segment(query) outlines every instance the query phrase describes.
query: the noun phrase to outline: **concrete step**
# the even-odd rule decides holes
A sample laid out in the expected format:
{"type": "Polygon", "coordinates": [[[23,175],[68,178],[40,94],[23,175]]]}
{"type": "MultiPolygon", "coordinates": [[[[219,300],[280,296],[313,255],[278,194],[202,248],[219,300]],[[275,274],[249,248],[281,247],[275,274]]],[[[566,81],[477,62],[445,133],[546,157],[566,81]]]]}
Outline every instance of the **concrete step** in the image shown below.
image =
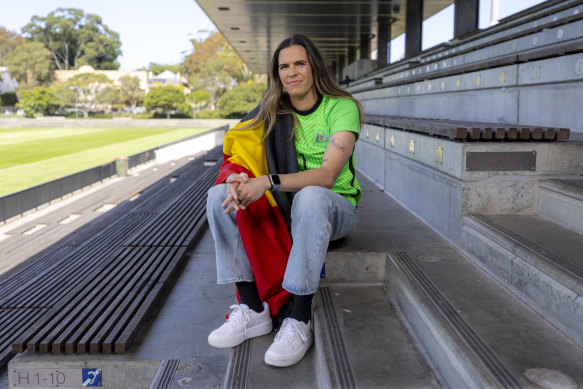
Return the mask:
{"type": "Polygon", "coordinates": [[[464,247],[474,260],[540,314],[555,325],[577,343],[583,347],[583,298],[583,243],[583,235],[575,232],[539,216],[515,215],[498,215],[494,216],[472,215],[464,218],[463,237],[464,247]]]}
{"type": "Polygon", "coordinates": [[[440,385],[423,355],[418,349],[399,317],[387,294],[386,288],[381,285],[336,285],[320,287],[314,312],[315,347],[317,366],[320,388],[439,388],[440,385]]]}
{"type": "Polygon", "coordinates": [[[583,359],[583,349],[544,319],[486,273],[454,250],[437,248],[428,255],[418,255],[405,252],[389,252],[388,285],[396,306],[410,330],[446,387],[453,388],[576,388],[583,384],[583,371],[580,366],[583,359]]]}
{"type": "Polygon", "coordinates": [[[363,195],[358,205],[358,220],[355,230],[346,237],[338,241],[330,242],[325,265],[326,281],[331,282],[361,283],[366,282],[383,282],[386,278],[386,252],[393,242],[407,242],[408,237],[419,232],[419,228],[425,228],[418,224],[412,226],[410,222],[411,215],[407,212],[403,213],[402,208],[396,203],[388,200],[388,196],[370,179],[359,174],[358,179],[363,191],[363,195]]]}
{"type": "Polygon", "coordinates": [[[538,214],[577,232],[583,234],[583,179],[569,179],[567,180],[548,180],[540,182],[540,186],[538,210],[538,214]]]}
{"type": "Polygon", "coordinates": [[[225,380],[224,388],[373,388],[439,388],[440,384],[399,318],[387,295],[383,285],[336,284],[321,287],[315,298],[312,321],[314,333],[314,344],[298,364],[285,368],[275,368],[264,363],[264,355],[274,338],[276,331],[268,335],[249,340],[232,350],[225,380]]]}
{"type": "Polygon", "coordinates": [[[46,388],[59,387],[76,387],[97,386],[110,389],[140,389],[149,388],[160,366],[161,361],[151,360],[145,360],[139,361],[123,355],[92,355],[83,359],[76,355],[63,355],[56,359],[54,355],[46,354],[30,354],[24,353],[18,355],[9,363],[8,372],[10,388],[25,388],[42,387],[46,388]]]}
{"type": "Polygon", "coordinates": [[[302,360],[295,365],[284,368],[273,367],[264,363],[264,355],[271,344],[277,332],[273,330],[271,334],[251,339],[232,349],[223,386],[225,389],[246,388],[250,389],[257,388],[287,388],[291,389],[312,388],[318,387],[318,379],[316,367],[316,352],[314,347],[310,348],[302,360]]]}

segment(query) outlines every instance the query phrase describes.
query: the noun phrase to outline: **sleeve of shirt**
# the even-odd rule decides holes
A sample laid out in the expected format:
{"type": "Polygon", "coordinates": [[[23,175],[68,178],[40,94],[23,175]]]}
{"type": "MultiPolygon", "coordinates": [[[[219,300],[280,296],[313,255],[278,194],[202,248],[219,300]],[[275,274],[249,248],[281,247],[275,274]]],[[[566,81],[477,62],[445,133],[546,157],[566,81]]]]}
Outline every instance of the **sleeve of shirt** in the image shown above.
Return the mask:
{"type": "Polygon", "coordinates": [[[359,130],[360,124],[358,108],[354,101],[347,98],[340,98],[335,104],[329,113],[328,122],[331,134],[342,131],[350,131],[355,133],[358,141],[359,135],[359,130]]]}

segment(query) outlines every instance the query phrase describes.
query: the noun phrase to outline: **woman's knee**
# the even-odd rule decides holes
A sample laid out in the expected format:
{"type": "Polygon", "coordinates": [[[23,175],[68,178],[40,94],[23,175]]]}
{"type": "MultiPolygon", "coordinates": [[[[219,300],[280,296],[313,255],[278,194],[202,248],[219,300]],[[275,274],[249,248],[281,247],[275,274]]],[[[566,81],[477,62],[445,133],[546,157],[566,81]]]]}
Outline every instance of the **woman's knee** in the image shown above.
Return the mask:
{"type": "Polygon", "coordinates": [[[222,208],[221,206],[222,202],[226,199],[226,191],[225,184],[220,184],[210,188],[207,193],[207,209],[213,209],[222,208]]]}
{"type": "Polygon", "coordinates": [[[315,216],[321,213],[326,213],[328,208],[328,200],[326,196],[326,191],[330,191],[328,189],[317,186],[309,186],[300,190],[294,197],[292,208],[292,216],[300,212],[315,216]]]}

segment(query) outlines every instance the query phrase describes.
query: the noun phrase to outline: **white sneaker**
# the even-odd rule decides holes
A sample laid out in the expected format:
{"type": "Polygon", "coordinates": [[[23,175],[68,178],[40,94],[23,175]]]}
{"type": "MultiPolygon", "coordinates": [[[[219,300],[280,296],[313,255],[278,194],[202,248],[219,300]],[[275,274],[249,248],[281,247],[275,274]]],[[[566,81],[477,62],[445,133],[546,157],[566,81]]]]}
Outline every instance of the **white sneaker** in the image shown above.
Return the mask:
{"type": "Polygon", "coordinates": [[[310,325],[292,318],[286,318],[283,323],[272,344],[267,351],[265,355],[265,363],[273,366],[284,367],[293,365],[300,361],[311,346],[313,342],[313,334],[310,325]]]}
{"type": "Polygon", "coordinates": [[[208,343],[214,347],[223,348],[234,347],[251,338],[261,336],[270,333],[273,328],[268,304],[263,302],[264,311],[258,313],[251,309],[245,304],[233,305],[229,308],[233,309],[227,321],[221,326],[210,333],[208,337],[208,343]]]}

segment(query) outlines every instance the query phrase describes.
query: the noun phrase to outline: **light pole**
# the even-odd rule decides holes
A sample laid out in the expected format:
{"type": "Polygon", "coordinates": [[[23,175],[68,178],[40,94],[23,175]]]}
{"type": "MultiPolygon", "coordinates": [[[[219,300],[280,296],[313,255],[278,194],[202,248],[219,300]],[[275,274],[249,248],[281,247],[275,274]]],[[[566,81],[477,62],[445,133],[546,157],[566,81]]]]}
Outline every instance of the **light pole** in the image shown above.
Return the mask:
{"type": "Polygon", "coordinates": [[[193,119],[196,119],[196,102],[195,89],[193,88],[191,88],[193,99],[192,97],[193,105],[192,109],[193,111],[193,119]]]}
{"type": "Polygon", "coordinates": [[[78,88],[73,86],[72,86],[68,89],[75,91],[75,107],[76,119],[78,119],[78,88]]]}

